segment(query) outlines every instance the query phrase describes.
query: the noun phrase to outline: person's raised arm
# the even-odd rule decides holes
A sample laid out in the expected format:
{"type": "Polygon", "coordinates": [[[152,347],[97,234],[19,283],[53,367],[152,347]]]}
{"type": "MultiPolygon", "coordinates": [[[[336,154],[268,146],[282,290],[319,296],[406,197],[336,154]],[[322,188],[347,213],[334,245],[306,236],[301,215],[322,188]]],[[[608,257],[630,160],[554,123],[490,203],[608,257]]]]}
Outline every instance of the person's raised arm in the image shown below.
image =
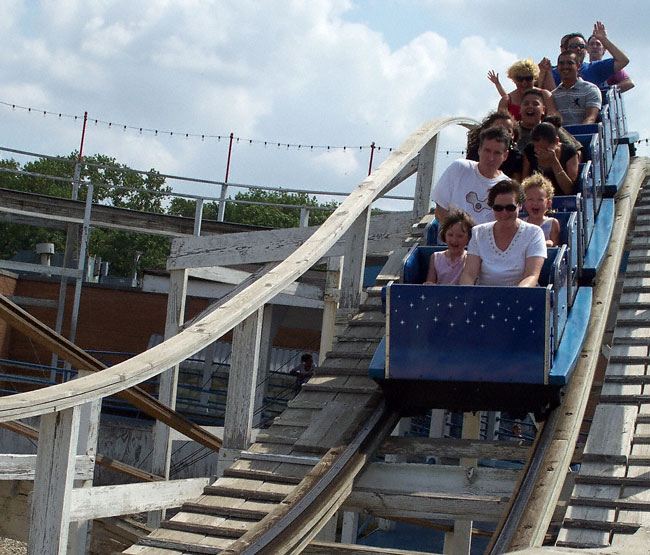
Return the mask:
{"type": "Polygon", "coordinates": [[[500,82],[499,78],[499,74],[490,69],[487,75],[489,80],[494,84],[498,92],[501,97],[507,97],[507,93],[500,82]]]}
{"type": "Polygon", "coordinates": [[[543,89],[542,92],[546,109],[546,115],[553,115],[558,113],[553,97],[550,91],[543,89]]]}
{"type": "Polygon", "coordinates": [[[502,113],[507,113],[509,112],[508,108],[508,104],[509,100],[508,95],[501,97],[497,107],[497,112],[502,113]]]}
{"type": "Polygon", "coordinates": [[[622,81],[616,84],[619,88],[621,93],[623,93],[633,88],[634,88],[635,85],[632,79],[628,77],[622,81]]]}
{"type": "Polygon", "coordinates": [[[592,35],[599,40],[602,44],[610,53],[614,59],[614,67],[616,73],[628,65],[629,59],[625,53],[619,48],[608,38],[604,24],[598,20],[594,25],[592,35]]]}
{"type": "Polygon", "coordinates": [[[564,171],[570,181],[570,187],[568,188],[569,192],[565,193],[569,195],[573,193],[573,187],[578,177],[579,167],[579,156],[576,152],[576,155],[571,158],[567,161],[565,166],[564,171]]]}
{"type": "Polygon", "coordinates": [[[462,285],[475,285],[476,281],[477,281],[481,265],[481,258],[477,255],[471,254],[467,254],[466,259],[465,266],[463,271],[460,277],[459,284],[462,285]]]}
{"type": "Polygon", "coordinates": [[[551,91],[556,88],[556,85],[552,70],[552,66],[549,58],[545,57],[539,62],[538,66],[540,70],[539,87],[546,90],[551,91]]]}
{"type": "Polygon", "coordinates": [[[544,258],[540,256],[532,256],[525,259],[526,260],[523,279],[517,284],[522,287],[536,287],[538,282],[540,273],[544,262],[544,258]]]}

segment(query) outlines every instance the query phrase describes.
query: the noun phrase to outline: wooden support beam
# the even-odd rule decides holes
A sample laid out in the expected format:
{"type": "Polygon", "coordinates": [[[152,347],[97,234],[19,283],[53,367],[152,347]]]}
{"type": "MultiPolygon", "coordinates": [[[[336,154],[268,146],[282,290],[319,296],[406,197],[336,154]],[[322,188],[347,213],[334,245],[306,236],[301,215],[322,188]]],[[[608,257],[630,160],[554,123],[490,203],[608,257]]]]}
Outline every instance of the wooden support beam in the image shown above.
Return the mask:
{"type": "Polygon", "coordinates": [[[18,262],[7,260],[0,260],[0,269],[13,271],[16,272],[29,272],[62,276],[74,278],[81,277],[81,271],[74,268],[66,268],[58,266],[48,266],[37,264],[18,262]]]}
{"type": "MultiPolygon", "coordinates": [[[[84,202],[80,201],[0,188],[0,220],[54,228],[65,228],[66,224],[83,224],[84,202]]],[[[194,232],[194,218],[139,211],[97,204],[93,204],[91,226],[171,237],[182,235],[191,236],[194,232]]],[[[202,220],[201,231],[204,234],[216,234],[233,233],[252,230],[260,226],[218,222],[213,220],[202,220]]]]}
{"type": "MultiPolygon", "coordinates": [[[[263,263],[283,260],[310,238],[320,228],[308,227],[239,233],[234,235],[179,238],[173,240],[167,269],[195,268],[253,263],[263,263]]],[[[378,253],[389,252],[400,245],[405,234],[405,230],[411,221],[411,212],[383,213],[371,217],[368,238],[367,253],[378,253]]],[[[345,254],[345,239],[336,242],[326,253],[325,257],[340,256],[345,254]]]]}
{"type": "Polygon", "coordinates": [[[451,515],[456,518],[488,521],[498,519],[513,491],[520,472],[516,470],[477,467],[470,469],[459,466],[404,463],[371,463],[357,479],[350,497],[346,500],[344,507],[349,510],[367,510],[376,516],[389,518],[393,516],[420,518],[447,518],[451,515]]]}
{"type": "Polygon", "coordinates": [[[177,507],[198,497],[203,493],[203,489],[210,483],[210,478],[193,478],[180,480],[172,480],[134,484],[125,484],[109,486],[96,486],[92,488],[75,488],[72,492],[72,502],[70,512],[70,521],[78,521],[110,517],[159,510],[166,508],[177,507]]]}
{"type": "Polygon", "coordinates": [[[343,269],[341,277],[341,287],[339,303],[339,307],[345,309],[357,308],[359,306],[365,265],[366,249],[369,225],[369,221],[370,207],[361,214],[350,228],[346,234],[346,246],[344,256],[343,269]]]}
{"type": "Polygon", "coordinates": [[[525,460],[532,443],[523,441],[491,441],[467,439],[454,439],[411,437],[398,437],[392,436],[386,440],[378,450],[378,454],[402,454],[416,456],[447,456],[451,453],[458,457],[471,458],[513,460],[525,460]]]}
{"type": "Polygon", "coordinates": [[[328,258],[324,296],[324,303],[322,319],[320,347],[318,365],[322,364],[332,347],[334,339],[337,309],[340,293],[340,270],[342,262],[341,257],[333,257],[328,258]]]}
{"type": "Polygon", "coordinates": [[[418,167],[413,208],[413,221],[418,221],[428,213],[430,208],[431,202],[430,197],[433,184],[437,155],[438,139],[439,135],[435,135],[431,140],[421,151],[418,160],[418,167]]]}
{"type": "MultiPolygon", "coordinates": [[[[0,454],[0,480],[15,481],[15,480],[34,481],[36,467],[37,455],[13,454],[0,454]]],[[[94,467],[92,459],[90,457],[82,455],[77,455],[75,460],[74,469],[74,480],[87,480],[92,478],[94,467]]]]}
{"type": "Polygon", "coordinates": [[[233,449],[246,450],[250,444],[251,438],[252,418],[254,406],[254,392],[257,379],[263,315],[263,309],[260,309],[235,328],[233,336],[233,349],[231,357],[231,367],[228,387],[226,412],[224,426],[224,446],[233,449]]]}
{"type": "Polygon", "coordinates": [[[58,555],[67,551],[70,517],[71,493],[73,486],[79,423],[79,407],[41,416],[40,439],[38,446],[34,491],[32,499],[28,553],[35,555],[58,555]]]}
{"type": "MultiPolygon", "coordinates": [[[[178,270],[171,273],[165,329],[165,339],[169,339],[177,334],[184,322],[187,284],[187,270],[178,270]]],[[[152,464],[152,473],[168,479],[171,465],[171,448],[172,442],[169,425],[157,420],[154,425],[152,436],[153,443],[152,464]]],[[[179,369],[179,365],[175,365],[160,375],[158,400],[171,409],[175,409],[179,369]]],[[[148,524],[152,527],[159,527],[161,518],[164,518],[164,512],[155,511],[148,514],[148,524]]]]}

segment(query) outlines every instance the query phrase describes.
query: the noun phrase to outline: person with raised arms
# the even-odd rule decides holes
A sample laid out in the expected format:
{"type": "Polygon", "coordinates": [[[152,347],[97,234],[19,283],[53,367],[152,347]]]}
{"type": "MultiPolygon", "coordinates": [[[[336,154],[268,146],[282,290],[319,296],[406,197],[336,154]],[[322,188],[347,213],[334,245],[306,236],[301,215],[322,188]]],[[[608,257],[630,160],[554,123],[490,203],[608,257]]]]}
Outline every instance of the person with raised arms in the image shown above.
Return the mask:
{"type": "MultiPolygon", "coordinates": [[[[621,69],[606,81],[598,86],[602,87],[617,85],[621,92],[626,92],[635,86],[633,81],[624,69],[621,69]]],[[[607,49],[599,38],[592,34],[587,41],[587,48],[589,55],[589,59],[590,63],[602,60],[607,49]]]]}
{"type": "MultiPolygon", "coordinates": [[[[561,52],[574,52],[577,57],[578,74],[582,79],[599,87],[610,78],[627,66],[629,59],[626,54],[611,41],[602,22],[596,21],[591,37],[596,38],[611,54],[612,58],[594,60],[589,62],[584,61],[587,51],[587,41],[582,33],[575,32],[568,34],[561,38],[560,48],[561,52]]],[[[543,86],[549,90],[560,84],[561,79],[559,67],[555,67],[551,72],[547,73],[543,86]],[[549,78],[552,74],[553,79],[549,78]]]]}

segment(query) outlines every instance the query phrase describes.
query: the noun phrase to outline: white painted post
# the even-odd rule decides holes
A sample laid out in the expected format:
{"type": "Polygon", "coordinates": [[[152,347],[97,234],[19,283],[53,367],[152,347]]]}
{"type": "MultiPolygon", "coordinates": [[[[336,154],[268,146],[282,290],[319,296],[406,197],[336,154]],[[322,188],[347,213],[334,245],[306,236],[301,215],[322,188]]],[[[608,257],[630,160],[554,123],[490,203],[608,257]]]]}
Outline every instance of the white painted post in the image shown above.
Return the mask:
{"type": "Polygon", "coordinates": [[[225,214],[226,200],[225,202],[228,186],[225,182],[221,186],[221,192],[219,202],[218,215],[218,219],[219,223],[224,221],[225,214]]]}
{"type": "Polygon", "coordinates": [[[456,555],[470,554],[471,544],[472,521],[454,521],[454,533],[446,533],[443,551],[443,554],[456,555]]]}
{"type": "MultiPolygon", "coordinates": [[[[81,406],[80,411],[80,418],[77,454],[90,456],[94,468],[94,462],[97,451],[98,438],[101,414],[101,399],[81,406]]],[[[92,520],[71,522],[68,546],[68,555],[83,555],[87,552],[92,528],[92,520]]],[[[81,488],[91,488],[93,484],[93,479],[81,481],[75,481],[74,487],[81,488]]],[[[78,378],[92,373],[87,371],[79,371],[78,378]]]]}
{"type": "Polygon", "coordinates": [[[342,520],[341,543],[346,544],[356,544],[357,540],[359,520],[359,513],[351,511],[344,511],[342,520]]]}
{"type": "Polygon", "coordinates": [[[339,306],[344,309],[357,309],[360,303],[367,245],[367,240],[369,224],[370,208],[366,208],[360,215],[345,235],[346,241],[343,270],[341,277],[341,288],[339,306]]]}
{"type": "MultiPolygon", "coordinates": [[[[449,553],[455,555],[470,555],[473,522],[470,520],[456,520],[454,523],[454,532],[445,534],[445,545],[443,553],[449,553]]],[[[480,439],[481,412],[463,413],[462,439],[480,439]]],[[[477,459],[473,458],[461,458],[460,465],[466,468],[469,473],[477,464],[477,459]]]]}
{"type": "Polygon", "coordinates": [[[414,221],[418,221],[429,212],[430,206],[430,199],[434,176],[437,155],[438,135],[435,135],[420,152],[418,160],[418,166],[415,191],[414,195],[413,214],[414,221]]]}
{"type": "Polygon", "coordinates": [[[80,273],[77,277],[75,283],[75,288],[69,335],[70,341],[74,343],[76,338],[76,334],[81,295],[87,259],[86,255],[90,232],[90,221],[94,188],[92,183],[88,183],[87,190],[87,197],[85,205],[84,218],[81,237],[78,252],[78,269],[80,273]]]}
{"type": "MultiPolygon", "coordinates": [[[[428,437],[433,438],[440,438],[444,437],[447,432],[446,415],[447,411],[444,409],[431,409],[431,416],[429,432],[428,437]]],[[[435,459],[435,457],[428,457],[427,460],[435,459]]]]}
{"type": "Polygon", "coordinates": [[[324,303],[322,320],[319,358],[318,365],[322,364],[328,352],[331,351],[334,339],[336,319],[336,315],[340,293],[341,271],[341,257],[328,257],[325,287],[324,292],[324,303]]]}
{"type": "MultiPolygon", "coordinates": [[[[69,268],[72,262],[75,247],[79,233],[79,224],[66,224],[66,243],[64,251],[63,268],[69,268]]],[[[63,323],[68,280],[67,276],[62,275],[59,290],[59,294],[57,308],[57,315],[55,325],[55,332],[62,334],[63,323]]],[[[75,165],[71,195],[71,200],[77,200],[79,188],[81,172],[81,163],[78,161],[75,165]]],[[[56,376],[56,368],[58,364],[58,356],[52,353],[51,362],[52,369],[50,375],[50,381],[55,382],[56,376]]]]}
{"type": "Polygon", "coordinates": [[[429,438],[440,438],[444,437],[447,432],[448,434],[448,428],[446,418],[447,413],[446,409],[431,409],[431,416],[429,434],[429,438]]]}
{"type": "Polygon", "coordinates": [[[486,440],[494,440],[498,438],[498,423],[500,420],[500,412],[490,411],[486,413],[487,420],[486,427],[486,440]]]}
{"type": "Polygon", "coordinates": [[[301,208],[300,216],[300,220],[299,227],[308,227],[309,223],[309,209],[305,207],[301,208]]]}
{"type": "Polygon", "coordinates": [[[246,449],[250,446],[255,396],[255,387],[257,380],[259,362],[263,313],[263,307],[254,313],[234,328],[230,371],[227,395],[222,448],[219,452],[219,459],[217,473],[221,475],[224,469],[228,467],[238,458],[241,451],[246,449]]]}
{"type": "Polygon", "coordinates": [[[30,530],[28,546],[28,555],[58,555],[66,552],[70,520],[71,491],[73,487],[79,425],[79,408],[75,407],[59,412],[45,414],[40,417],[40,425],[35,474],[34,491],[32,496],[30,530]]]}
{"type": "MultiPolygon", "coordinates": [[[[167,339],[177,334],[184,321],[184,317],[188,274],[187,270],[175,270],[170,273],[170,280],[168,298],[168,304],[164,338],[167,339]]],[[[159,421],[155,421],[152,436],[153,445],[152,462],[152,473],[169,478],[171,455],[171,440],[170,427],[159,421]]],[[[159,401],[172,408],[175,408],[179,366],[177,365],[160,374],[159,389],[159,401]]],[[[148,524],[152,527],[158,527],[162,518],[164,518],[164,511],[153,511],[148,513],[148,524]]]]}
{"type": "Polygon", "coordinates": [[[273,341],[287,312],[287,307],[282,305],[277,305],[267,304],[264,308],[261,336],[260,350],[259,367],[255,392],[255,399],[253,421],[253,426],[258,427],[262,420],[264,404],[264,399],[268,390],[268,381],[270,374],[271,357],[273,341]]]}
{"type": "Polygon", "coordinates": [[[200,236],[201,232],[202,220],[203,209],[204,199],[200,198],[196,200],[193,234],[195,236],[200,236]]]}

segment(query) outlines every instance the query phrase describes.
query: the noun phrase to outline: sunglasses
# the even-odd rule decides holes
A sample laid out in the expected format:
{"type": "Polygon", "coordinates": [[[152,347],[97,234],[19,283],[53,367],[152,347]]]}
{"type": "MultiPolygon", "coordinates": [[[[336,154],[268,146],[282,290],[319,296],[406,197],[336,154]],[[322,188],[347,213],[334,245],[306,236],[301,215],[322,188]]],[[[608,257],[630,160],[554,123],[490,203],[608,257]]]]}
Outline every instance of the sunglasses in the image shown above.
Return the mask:
{"type": "Polygon", "coordinates": [[[585,45],[581,43],[571,43],[567,45],[567,48],[572,49],[586,49],[586,45],[585,45]]]}
{"type": "Polygon", "coordinates": [[[513,204],[503,205],[495,204],[491,206],[493,211],[500,212],[504,210],[505,210],[509,212],[513,212],[517,209],[517,205],[513,204]]]}
{"type": "Polygon", "coordinates": [[[515,76],[515,81],[520,82],[525,82],[523,81],[532,82],[534,78],[533,77],[532,75],[527,75],[529,76],[515,76]]]}

